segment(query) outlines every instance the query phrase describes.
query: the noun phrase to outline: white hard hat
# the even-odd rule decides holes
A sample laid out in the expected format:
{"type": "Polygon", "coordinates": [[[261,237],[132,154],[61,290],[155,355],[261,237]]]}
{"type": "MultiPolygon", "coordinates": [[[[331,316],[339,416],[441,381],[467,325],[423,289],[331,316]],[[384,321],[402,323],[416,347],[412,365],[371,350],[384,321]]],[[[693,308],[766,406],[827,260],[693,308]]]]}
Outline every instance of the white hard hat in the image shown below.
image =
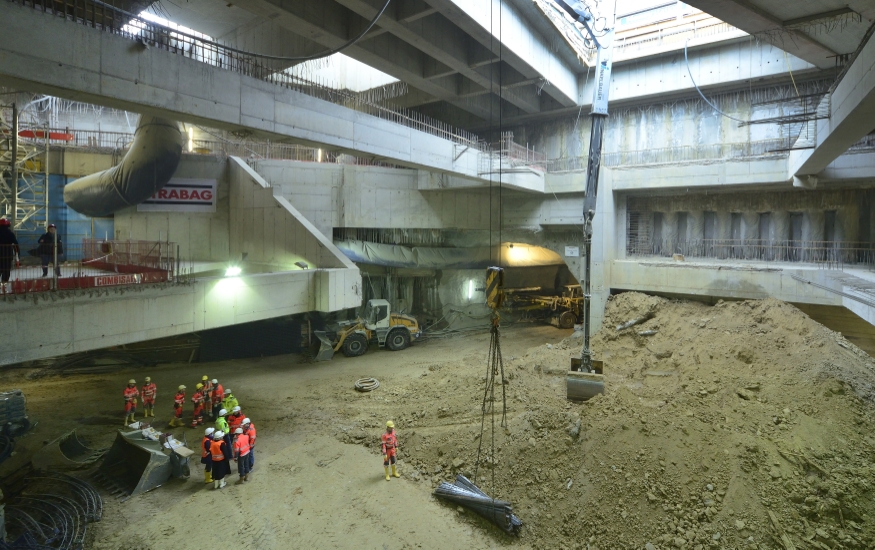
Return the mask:
{"type": "Polygon", "coordinates": [[[219,410],[219,416],[225,416],[227,414],[227,410],[223,408],[219,410]]]}
{"type": "Polygon", "coordinates": [[[212,379],[211,383],[212,382],[214,384],[218,384],[218,380],[216,379],[212,379]]]}
{"type": "Polygon", "coordinates": [[[247,425],[251,423],[250,419],[248,418],[244,418],[242,422],[243,425],[247,425]]]}
{"type": "Polygon", "coordinates": [[[240,406],[236,406],[232,408],[232,413],[235,412],[239,412],[241,411],[241,407],[240,406]]]}
{"type": "Polygon", "coordinates": [[[178,388],[178,390],[185,390],[186,388],[186,386],[184,385],[180,385],[178,388]]]}
{"type": "Polygon", "coordinates": [[[225,395],[231,394],[232,392],[232,390],[230,389],[225,389],[224,392],[225,395]]]}
{"type": "Polygon", "coordinates": [[[236,428],[234,433],[237,434],[242,434],[243,432],[242,428],[238,427],[239,428],[236,428]]]}
{"type": "Polygon", "coordinates": [[[221,439],[225,436],[224,432],[220,431],[215,431],[213,435],[214,437],[214,439],[221,439]]]}
{"type": "Polygon", "coordinates": [[[210,427],[205,430],[205,436],[210,436],[214,431],[215,433],[215,428],[210,427]]]}

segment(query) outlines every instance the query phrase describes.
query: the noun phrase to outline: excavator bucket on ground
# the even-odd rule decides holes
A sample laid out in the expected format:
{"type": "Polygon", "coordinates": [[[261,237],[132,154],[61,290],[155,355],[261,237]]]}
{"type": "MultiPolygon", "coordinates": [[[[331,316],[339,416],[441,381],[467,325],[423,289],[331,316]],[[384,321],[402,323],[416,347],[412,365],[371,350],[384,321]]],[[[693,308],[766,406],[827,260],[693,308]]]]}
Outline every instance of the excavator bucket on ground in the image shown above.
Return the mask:
{"type": "MultiPolygon", "coordinates": [[[[165,453],[160,442],[147,439],[139,431],[125,432],[119,430],[115,441],[94,477],[107,489],[118,498],[125,498],[159,487],[172,477],[179,466],[179,459],[175,453],[165,453]]],[[[187,458],[184,465],[187,469],[187,458]]]]}
{"type": "Polygon", "coordinates": [[[91,449],[76,435],[77,431],[73,430],[52,441],[35,453],[32,459],[33,466],[37,469],[56,469],[67,470],[82,469],[90,467],[107,453],[108,449],[91,449]]]}
{"type": "Polygon", "coordinates": [[[326,332],[322,331],[315,331],[314,333],[317,337],[319,341],[319,348],[314,357],[314,361],[327,361],[332,359],[334,355],[334,345],[328,337],[326,332]]]}
{"type": "Polygon", "coordinates": [[[603,362],[598,360],[592,360],[593,372],[580,372],[581,360],[578,358],[571,358],[571,370],[567,373],[566,380],[567,399],[573,401],[585,401],[605,392],[604,391],[603,362]]]}

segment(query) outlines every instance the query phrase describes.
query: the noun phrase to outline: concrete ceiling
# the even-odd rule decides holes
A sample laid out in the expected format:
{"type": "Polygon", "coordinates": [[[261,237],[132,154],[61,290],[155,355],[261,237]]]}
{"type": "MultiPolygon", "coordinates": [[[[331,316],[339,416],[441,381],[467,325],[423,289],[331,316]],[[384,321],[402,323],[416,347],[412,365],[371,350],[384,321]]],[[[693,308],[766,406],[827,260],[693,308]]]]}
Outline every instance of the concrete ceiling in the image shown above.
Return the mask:
{"type": "Polygon", "coordinates": [[[875,20],[875,1],[871,0],[684,0],[689,4],[778,47],[821,68],[827,68],[836,66],[836,56],[851,54],[859,47],[864,36],[875,20]]]}

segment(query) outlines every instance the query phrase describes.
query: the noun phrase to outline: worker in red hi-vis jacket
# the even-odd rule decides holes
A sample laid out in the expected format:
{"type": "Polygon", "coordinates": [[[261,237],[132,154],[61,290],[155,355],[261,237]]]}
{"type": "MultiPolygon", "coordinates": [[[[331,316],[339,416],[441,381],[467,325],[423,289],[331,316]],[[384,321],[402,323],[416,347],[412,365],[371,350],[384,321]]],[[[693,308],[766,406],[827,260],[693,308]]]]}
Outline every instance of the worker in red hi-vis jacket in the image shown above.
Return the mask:
{"type": "Polygon", "coordinates": [[[150,377],[145,377],[145,383],[141,390],[144,409],[144,417],[154,417],[154,404],[157,393],[157,388],[156,384],[152,382],[150,377]]]}
{"type": "Polygon", "coordinates": [[[202,378],[204,401],[205,412],[209,415],[211,419],[214,419],[212,408],[212,393],[214,388],[213,384],[206,374],[202,378]]]}
{"type": "Polygon", "coordinates": [[[250,452],[249,456],[250,460],[250,473],[254,467],[254,450],[256,442],[256,429],[254,425],[249,418],[244,418],[242,424],[242,428],[244,432],[249,438],[250,448],[250,452]]]}
{"type": "Polygon", "coordinates": [[[185,391],[187,386],[183,385],[180,385],[174,399],[174,416],[170,422],[170,427],[183,426],[185,425],[181,418],[182,417],[183,407],[186,396],[185,391]]]}
{"type": "Polygon", "coordinates": [[[238,465],[239,484],[248,481],[248,476],[250,472],[250,462],[249,458],[250,448],[249,437],[243,433],[243,428],[237,428],[234,432],[233,450],[234,456],[234,460],[238,465]]]}
{"type": "Polygon", "coordinates": [[[212,399],[212,415],[215,421],[219,416],[219,411],[222,407],[222,402],[224,398],[224,389],[217,379],[212,379],[212,386],[213,388],[211,397],[212,399]]]}
{"type": "Polygon", "coordinates": [[[139,391],[136,386],[136,382],[134,379],[130,379],[123,392],[125,413],[124,427],[134,422],[137,403],[137,399],[139,396],[139,391]]]}
{"type": "Polygon", "coordinates": [[[191,399],[194,404],[192,423],[193,428],[203,424],[204,402],[205,399],[203,391],[203,384],[199,383],[196,386],[196,390],[191,399]]]}
{"type": "Polygon", "coordinates": [[[396,465],[396,452],[399,445],[397,435],[394,430],[394,425],[393,421],[389,420],[386,425],[386,432],[381,437],[381,448],[384,462],[384,466],[386,481],[390,481],[389,467],[391,463],[392,476],[397,477],[401,475],[397,472],[396,465]]]}

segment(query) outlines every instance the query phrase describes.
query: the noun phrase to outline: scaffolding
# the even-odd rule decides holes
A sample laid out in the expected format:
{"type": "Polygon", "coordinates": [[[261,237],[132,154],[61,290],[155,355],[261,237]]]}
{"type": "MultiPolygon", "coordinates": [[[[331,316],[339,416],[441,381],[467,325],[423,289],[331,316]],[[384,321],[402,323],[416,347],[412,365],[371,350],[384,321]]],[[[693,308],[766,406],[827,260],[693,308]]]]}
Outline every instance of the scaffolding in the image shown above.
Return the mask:
{"type": "Polygon", "coordinates": [[[50,133],[46,130],[19,126],[19,114],[15,105],[0,107],[0,216],[9,219],[16,231],[37,232],[47,227],[49,210],[49,170],[48,163],[50,143],[50,133]]]}

